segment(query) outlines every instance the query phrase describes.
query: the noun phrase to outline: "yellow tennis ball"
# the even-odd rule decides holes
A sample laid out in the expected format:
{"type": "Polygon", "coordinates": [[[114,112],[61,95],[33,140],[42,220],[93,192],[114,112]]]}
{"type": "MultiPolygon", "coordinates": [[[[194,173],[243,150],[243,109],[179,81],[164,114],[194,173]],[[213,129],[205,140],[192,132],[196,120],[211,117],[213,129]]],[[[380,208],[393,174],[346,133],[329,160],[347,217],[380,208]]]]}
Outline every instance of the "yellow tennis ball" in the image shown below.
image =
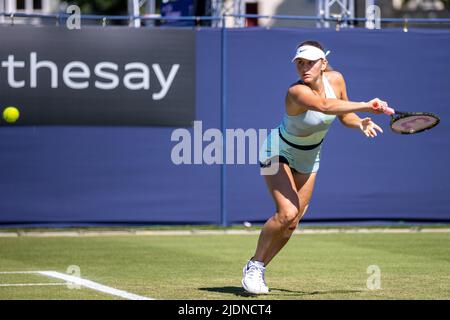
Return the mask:
{"type": "Polygon", "coordinates": [[[4,109],[3,113],[3,117],[5,121],[9,123],[13,123],[17,121],[20,115],[19,110],[16,108],[11,106],[4,109]]]}

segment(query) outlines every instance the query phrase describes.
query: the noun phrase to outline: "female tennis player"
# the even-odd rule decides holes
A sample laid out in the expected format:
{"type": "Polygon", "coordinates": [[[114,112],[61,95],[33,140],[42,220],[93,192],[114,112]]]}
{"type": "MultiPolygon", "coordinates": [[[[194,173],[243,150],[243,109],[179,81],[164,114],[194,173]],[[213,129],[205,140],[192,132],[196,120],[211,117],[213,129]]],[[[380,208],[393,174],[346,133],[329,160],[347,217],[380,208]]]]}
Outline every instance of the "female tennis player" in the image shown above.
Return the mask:
{"type": "Polygon", "coordinates": [[[275,162],[278,166],[277,174],[265,175],[267,186],[276,204],[276,212],[263,226],[254,255],[243,268],[242,286],[248,292],[254,294],[268,293],[269,289],[265,281],[265,268],[288,241],[307,209],[312,194],[320,160],[320,153],[322,142],[336,115],[346,127],[358,129],[369,138],[377,137],[377,131],[383,133],[382,129],[368,117],[362,119],[353,112],[368,112],[381,115],[387,107],[387,103],[377,98],[367,102],[354,102],[348,101],[344,77],[338,72],[330,69],[326,57],[329,52],[325,53],[321,44],[316,41],[306,41],[298,46],[293,61],[301,79],[289,88],[285,100],[285,115],[275,134],[269,135],[260,152],[261,167],[272,166],[275,162]],[[277,139],[279,148],[273,148],[272,139],[277,139]]]}

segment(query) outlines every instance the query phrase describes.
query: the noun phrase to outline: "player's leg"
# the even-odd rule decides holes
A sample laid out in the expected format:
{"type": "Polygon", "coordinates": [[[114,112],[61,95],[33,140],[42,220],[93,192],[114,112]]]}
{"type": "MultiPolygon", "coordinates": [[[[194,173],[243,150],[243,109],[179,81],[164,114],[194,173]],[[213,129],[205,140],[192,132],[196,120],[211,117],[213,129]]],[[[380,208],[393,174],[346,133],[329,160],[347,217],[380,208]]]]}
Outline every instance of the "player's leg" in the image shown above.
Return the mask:
{"type": "Polygon", "coordinates": [[[266,257],[265,264],[266,266],[286,244],[292,235],[296,228],[299,222],[302,218],[306,212],[314,189],[314,186],[317,173],[312,173],[306,174],[295,172],[293,174],[295,182],[300,203],[299,213],[295,220],[285,231],[280,238],[274,239],[276,241],[273,241],[266,257]]]}
{"type": "Polygon", "coordinates": [[[298,215],[299,203],[298,195],[293,175],[290,168],[285,163],[280,163],[280,168],[275,175],[265,176],[268,188],[275,201],[277,210],[275,214],[265,223],[259,237],[255,254],[251,260],[244,266],[242,284],[245,290],[251,293],[257,294],[264,293],[268,293],[269,290],[265,282],[264,276],[265,270],[264,264],[270,248],[272,244],[276,239],[281,238],[286,231],[295,221],[298,215]]]}
{"type": "Polygon", "coordinates": [[[268,189],[275,202],[276,208],[276,212],[263,226],[257,245],[253,260],[266,263],[269,256],[269,251],[273,243],[277,241],[287,232],[289,227],[293,224],[298,216],[300,206],[296,183],[295,182],[294,176],[287,164],[281,163],[279,172],[277,174],[270,176],[265,176],[268,189]]]}

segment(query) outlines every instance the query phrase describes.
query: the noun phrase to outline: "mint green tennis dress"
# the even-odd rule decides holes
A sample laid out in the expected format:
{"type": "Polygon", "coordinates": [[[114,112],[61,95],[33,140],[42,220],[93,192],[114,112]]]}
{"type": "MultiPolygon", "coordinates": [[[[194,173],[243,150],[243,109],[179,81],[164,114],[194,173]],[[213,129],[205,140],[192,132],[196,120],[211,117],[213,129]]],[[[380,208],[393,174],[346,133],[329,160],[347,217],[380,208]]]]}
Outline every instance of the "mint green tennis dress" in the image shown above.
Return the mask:
{"type": "MultiPolygon", "coordinates": [[[[305,112],[295,116],[290,116],[285,114],[282,122],[267,138],[260,149],[259,160],[262,168],[270,165],[277,158],[279,162],[288,164],[289,167],[300,173],[310,173],[318,171],[320,162],[320,154],[323,140],[327,133],[330,126],[337,116],[329,115],[316,111],[308,110],[305,112]]],[[[323,81],[326,98],[336,98],[334,91],[327,78],[323,74],[323,81]]]]}

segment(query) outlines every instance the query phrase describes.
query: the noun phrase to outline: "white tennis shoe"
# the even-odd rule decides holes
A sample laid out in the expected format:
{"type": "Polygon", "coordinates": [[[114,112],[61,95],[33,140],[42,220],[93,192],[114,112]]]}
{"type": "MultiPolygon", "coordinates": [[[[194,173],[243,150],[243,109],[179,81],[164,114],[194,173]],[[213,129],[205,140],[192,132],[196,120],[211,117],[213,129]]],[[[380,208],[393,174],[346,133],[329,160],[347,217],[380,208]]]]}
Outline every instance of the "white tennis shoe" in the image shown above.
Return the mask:
{"type": "Polygon", "coordinates": [[[254,294],[266,294],[270,291],[265,281],[265,267],[251,260],[244,266],[243,270],[242,287],[248,292],[254,294]]]}

